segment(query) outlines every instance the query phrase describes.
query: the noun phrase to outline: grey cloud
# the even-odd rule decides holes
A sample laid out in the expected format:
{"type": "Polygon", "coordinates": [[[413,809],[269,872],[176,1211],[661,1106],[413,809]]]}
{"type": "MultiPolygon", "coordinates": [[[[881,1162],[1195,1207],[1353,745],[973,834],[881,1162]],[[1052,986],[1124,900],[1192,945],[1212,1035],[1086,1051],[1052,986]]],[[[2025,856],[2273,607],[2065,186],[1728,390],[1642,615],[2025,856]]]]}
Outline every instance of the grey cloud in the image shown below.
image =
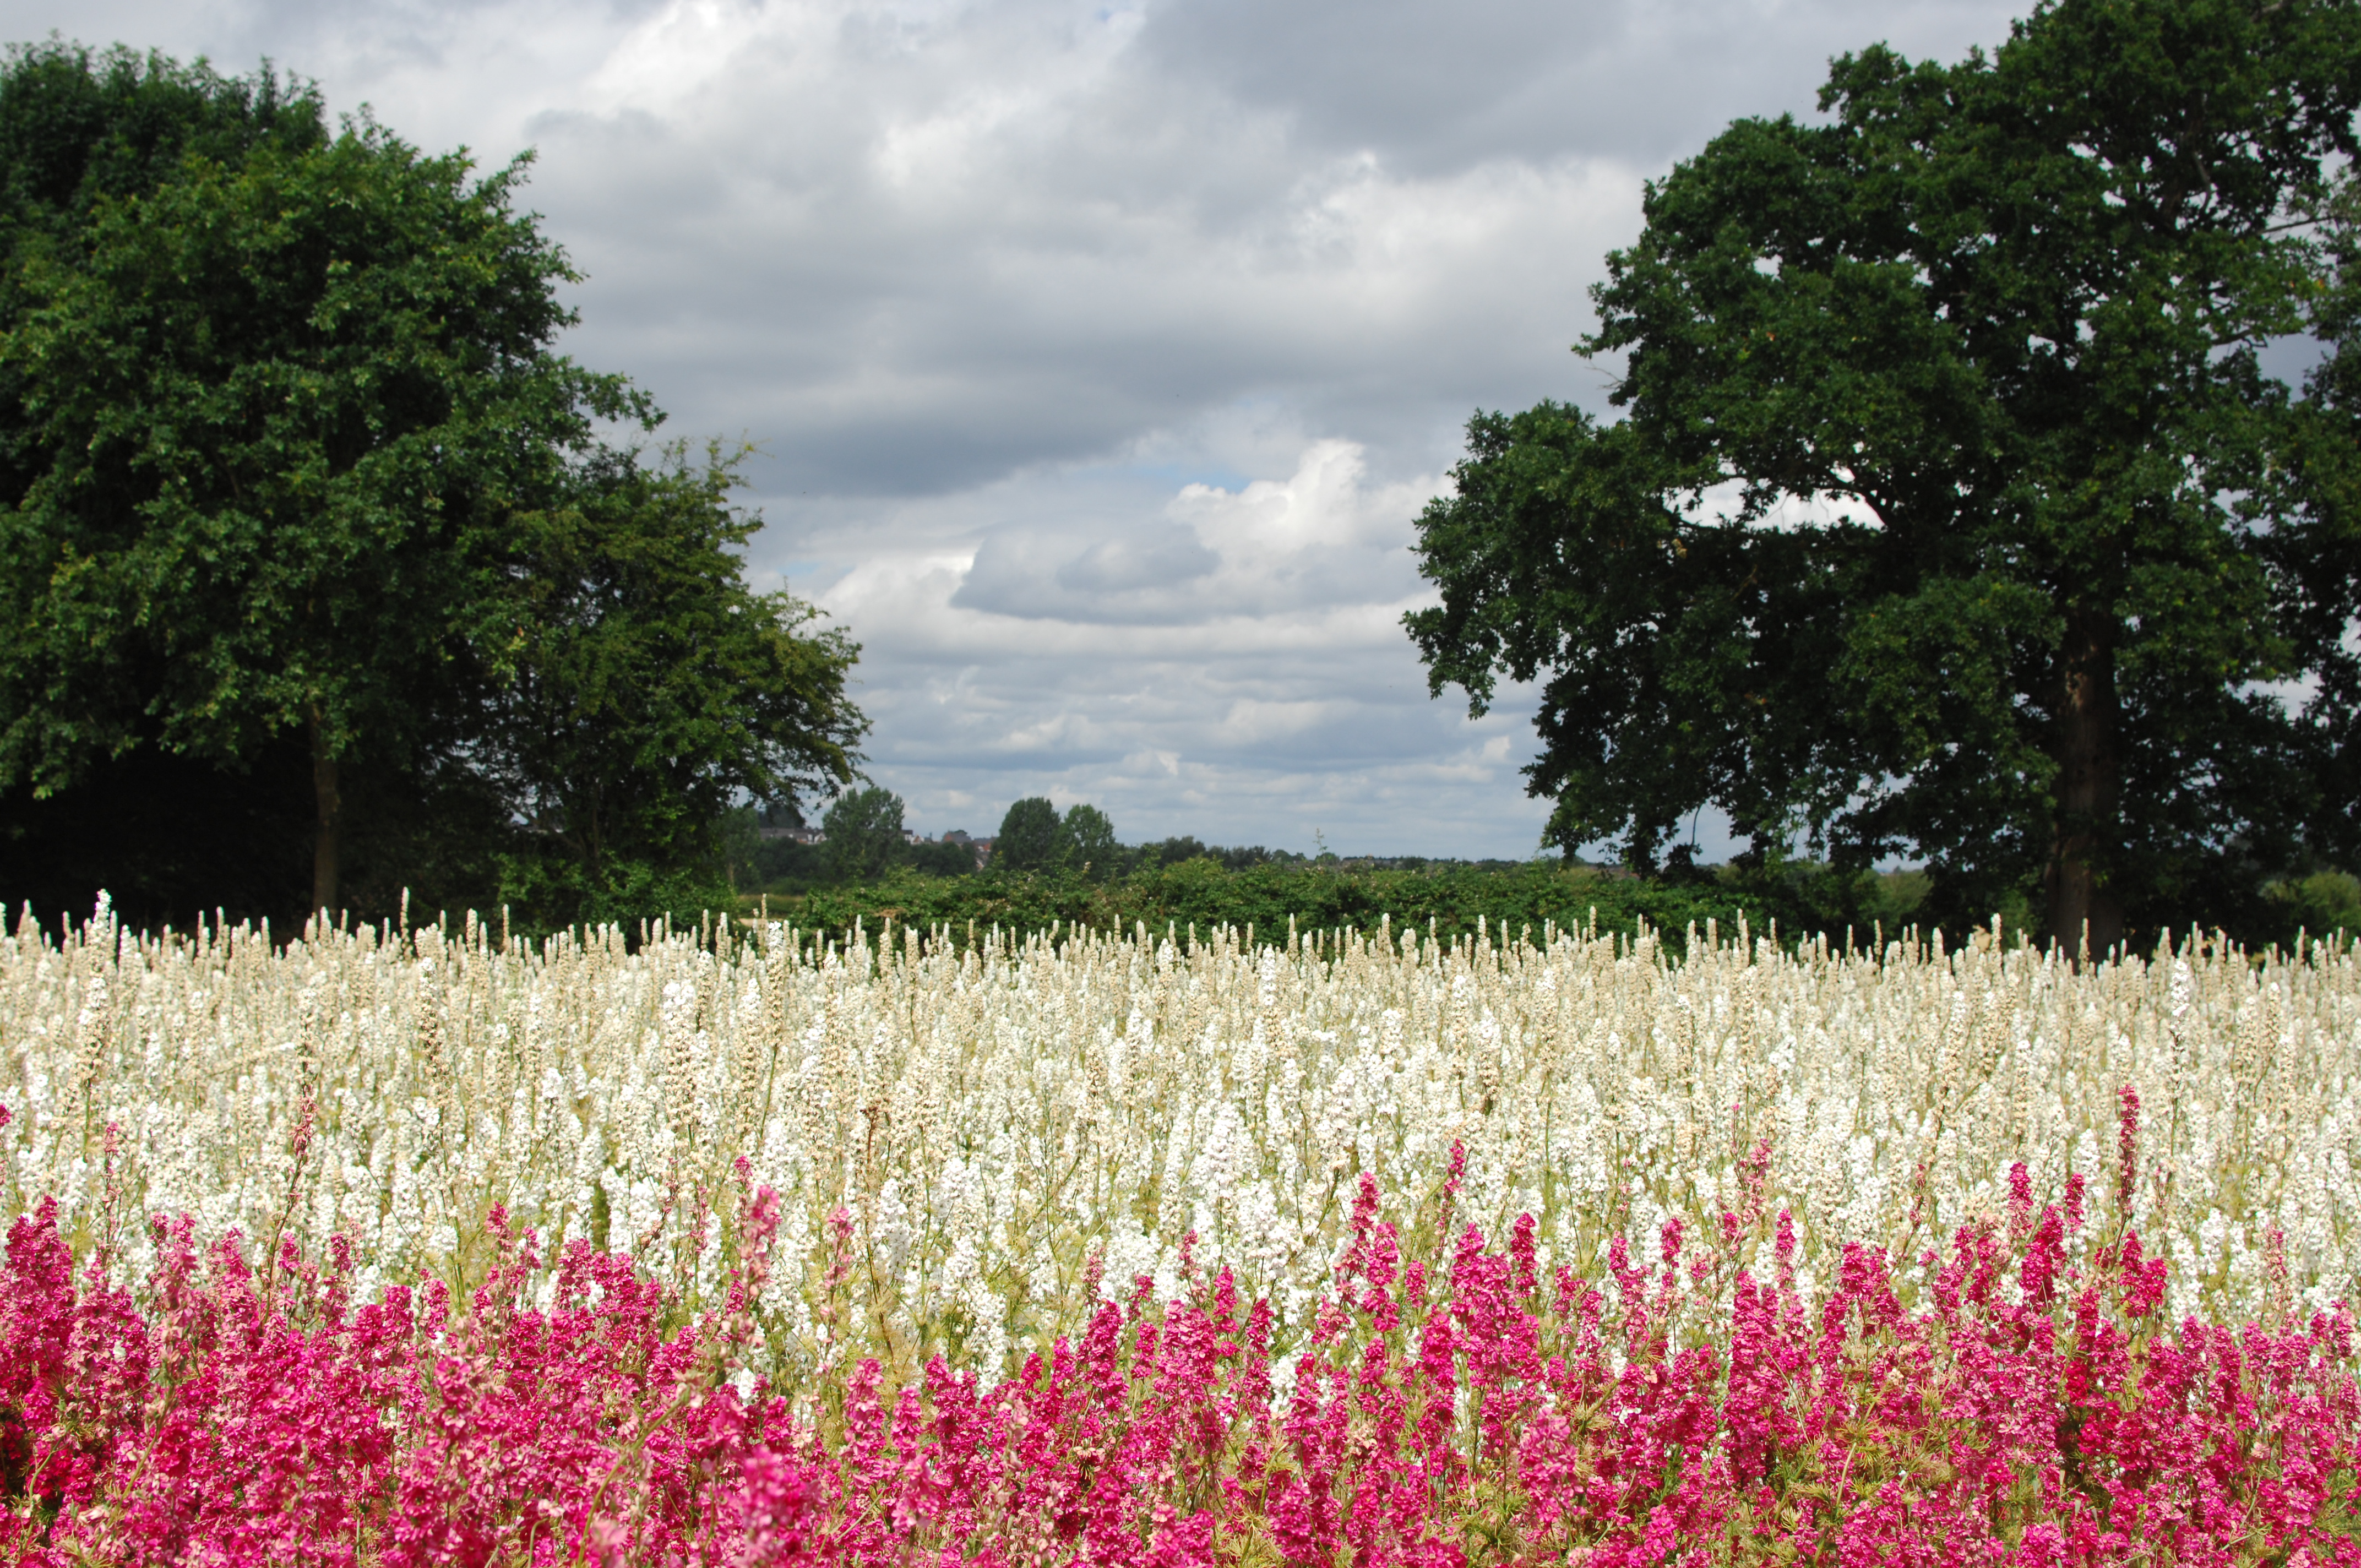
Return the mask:
{"type": "Polygon", "coordinates": [[[748,430],[775,454],[777,488],[900,496],[953,489],[1035,464],[1082,460],[1236,399],[1288,398],[1339,430],[1400,420],[1405,400],[1425,403],[1413,423],[1446,427],[1491,389],[1536,395],[1576,375],[1564,348],[1580,328],[1582,276],[1565,260],[1610,242],[1632,185],[1573,165],[1471,175],[1458,187],[1424,195],[1366,162],[1290,145],[1282,115],[1249,112],[1140,68],[1126,49],[1074,68],[1070,80],[961,118],[974,79],[1027,74],[1008,40],[1040,41],[1055,6],[979,7],[873,66],[852,61],[831,38],[800,40],[832,68],[769,84],[752,63],[724,70],[685,104],[548,110],[531,124],[544,154],[533,192],[589,275],[576,347],[587,360],[630,368],[691,429],[748,430]],[[1407,359],[1427,367],[1413,392],[1400,370],[1407,359]]]}
{"type": "Polygon", "coordinates": [[[1053,579],[1060,588],[1075,595],[1089,596],[1133,592],[1191,581],[1211,574],[1219,559],[1192,538],[1175,537],[1149,542],[1114,540],[1098,542],[1058,569],[1053,579]]]}
{"type": "Polygon", "coordinates": [[[1199,638],[1193,656],[1140,659],[996,658],[925,688],[905,685],[877,709],[880,739],[869,772],[910,799],[915,820],[931,828],[994,823],[1010,800],[1037,792],[1101,805],[1130,838],[1187,832],[1218,841],[1258,840],[1308,848],[1317,828],[1335,846],[1408,852],[1522,855],[1532,851],[1547,806],[1524,799],[1516,767],[1524,761],[1523,712],[1513,693],[1504,711],[1478,727],[1466,724],[1455,705],[1428,703],[1409,650],[1390,645],[1289,658],[1199,638]]]}
{"type": "Polygon", "coordinates": [[[1028,619],[1054,618],[1073,620],[1176,620],[1192,619],[1199,608],[1175,593],[1211,576],[1220,560],[1185,530],[1109,538],[1045,536],[1037,531],[1014,527],[995,532],[982,543],[963,583],[949,602],[954,606],[1028,619]]]}
{"type": "MultiPolygon", "coordinates": [[[[895,496],[950,492],[1036,465],[1085,461],[1224,402],[1273,397],[1382,450],[1378,465],[1430,466],[1470,407],[1597,395],[1600,383],[1565,353],[1587,320],[1582,288],[1633,225],[1632,181],[1742,110],[1808,106],[1826,54],[1883,36],[1943,53],[2000,34],[2004,9],[1989,4],[1513,5],[1176,0],[1129,12],[1040,0],[926,6],[712,4],[669,12],[657,0],[463,5],[263,3],[181,9],[120,4],[101,12],[119,31],[241,61],[266,52],[322,77],[340,105],[370,97],[395,127],[430,144],[465,138],[495,160],[529,139],[543,151],[532,197],[590,276],[572,347],[588,362],[631,372],[673,411],[675,430],[750,434],[772,454],[764,482],[779,490],[895,496]],[[669,13],[686,34],[719,16],[687,77],[637,88],[665,32],[633,31],[669,13]]],[[[5,0],[0,15],[29,32],[61,5],[5,0]]]]}
{"type": "Polygon", "coordinates": [[[1009,800],[1032,793],[1095,802],[1135,837],[1178,833],[1307,846],[1315,829],[1337,845],[1519,856],[1532,851],[1544,807],[1521,796],[1522,712],[1513,693],[1498,714],[1471,726],[1455,703],[1432,703],[1397,618],[1421,589],[1404,550],[1411,510],[1435,481],[1373,482],[1351,444],[1313,441],[1292,454],[1282,478],[1137,491],[1127,505],[1106,487],[1069,498],[1047,477],[1001,485],[982,507],[972,556],[957,548],[959,502],[926,502],[896,520],[895,533],[935,542],[895,557],[885,545],[826,588],[820,599],[867,641],[864,668],[895,673],[862,689],[877,728],[869,772],[906,795],[917,821],[936,828],[993,823],[1009,800]],[[1189,543],[1185,566],[1208,568],[1185,580],[1086,595],[1057,582],[1095,569],[1137,586],[1158,550],[1189,543]],[[992,519],[1016,496],[1040,503],[1020,524],[992,519]]]}
{"type": "Polygon", "coordinates": [[[1574,146],[1653,166],[1687,152],[1739,115],[1809,111],[1828,59],[1883,40],[1915,55],[1948,58],[2004,38],[2007,12],[1978,0],[1820,0],[1817,3],[1671,5],[1614,0],[1561,6],[1482,0],[1445,7],[1417,0],[1271,5],[1257,0],[1196,0],[1155,9],[1141,39],[1143,56],[1183,78],[1206,82],[1250,105],[1286,110],[1302,139],[1314,145],[1377,148],[1409,169],[1430,170],[1502,157],[1545,159],[1574,146]]]}

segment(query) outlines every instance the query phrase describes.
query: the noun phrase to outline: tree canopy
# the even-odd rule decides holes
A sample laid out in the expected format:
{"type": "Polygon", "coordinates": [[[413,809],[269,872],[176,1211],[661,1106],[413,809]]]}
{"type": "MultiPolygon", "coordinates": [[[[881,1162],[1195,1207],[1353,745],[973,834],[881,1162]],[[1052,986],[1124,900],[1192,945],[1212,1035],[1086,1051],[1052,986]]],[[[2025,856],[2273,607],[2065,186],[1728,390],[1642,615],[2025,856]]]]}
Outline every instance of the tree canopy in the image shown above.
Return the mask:
{"type": "Polygon", "coordinates": [[[1121,873],[1134,856],[1118,841],[1113,823],[1104,812],[1087,803],[1078,803],[1061,814],[1048,797],[1029,797],[1015,802],[1005,816],[994,843],[990,868],[1013,872],[1071,871],[1098,882],[1121,873]]]}
{"type": "Polygon", "coordinates": [[[1005,813],[994,839],[991,865],[997,870],[1018,872],[1050,869],[1063,862],[1067,847],[1063,838],[1061,816],[1049,797],[1027,797],[1014,802],[1005,813]]]}
{"type": "MultiPolygon", "coordinates": [[[[661,416],[623,378],[584,370],[553,347],[574,316],[555,293],[577,274],[515,201],[523,159],[479,178],[465,154],[425,156],[363,117],[332,133],[316,93],[268,72],[242,81],[161,59],[52,44],[12,53],[0,81],[0,594],[13,634],[0,649],[0,819],[16,895],[98,877],[135,913],[156,902],[193,914],[229,860],[293,868],[292,839],[308,840],[310,907],[338,906],[359,872],[364,905],[424,881],[468,903],[517,899],[553,921],[610,913],[683,891],[710,869],[713,826],[739,791],[769,797],[844,780],[862,723],[843,693],[854,648],[785,596],[752,593],[737,554],[756,523],[729,505],[731,462],[646,461],[598,432],[652,428],[661,416]],[[278,803],[214,834],[224,853],[161,878],[147,851],[233,793],[278,803]],[[156,825],[88,850],[93,808],[156,825]],[[53,852],[66,839],[86,847],[69,867],[53,852]]],[[[271,892],[275,871],[241,892],[255,914],[305,905],[271,892]]]]}
{"type": "Polygon", "coordinates": [[[839,882],[875,880],[906,859],[905,804],[901,797],[882,786],[872,786],[841,794],[823,816],[825,861],[832,877],[839,882]]]}
{"type": "Polygon", "coordinates": [[[2356,524],[2352,193],[2339,187],[2361,101],[2361,9],[2348,0],[2067,0],[2037,8],[1994,54],[1938,66],[1873,47],[1834,61],[1817,120],[1741,119],[1647,192],[1641,239],[1609,258],[1585,355],[1622,357],[1612,423],[1556,403],[1474,419],[1455,488],[1421,517],[1418,551],[1442,602],[1407,618],[1436,692],[1455,683],[1481,712],[1502,676],[1541,685],[1532,792],[1556,799],[1548,835],[1565,849],[1607,840],[1648,868],[1695,811],[1719,806],[1763,856],[1804,835],[1841,865],[1921,857],[1951,918],[2020,906],[2069,945],[2192,915],[2218,917],[2270,871],[2353,850],[2356,524]],[[2330,356],[2294,385],[2266,359],[2289,339],[2311,338],[2330,356]]]}
{"type": "Polygon", "coordinates": [[[1104,812],[1087,803],[1078,803],[1064,813],[1060,825],[1066,856],[1077,871],[1094,879],[1103,879],[1117,868],[1124,848],[1119,842],[1113,824],[1104,812]]]}

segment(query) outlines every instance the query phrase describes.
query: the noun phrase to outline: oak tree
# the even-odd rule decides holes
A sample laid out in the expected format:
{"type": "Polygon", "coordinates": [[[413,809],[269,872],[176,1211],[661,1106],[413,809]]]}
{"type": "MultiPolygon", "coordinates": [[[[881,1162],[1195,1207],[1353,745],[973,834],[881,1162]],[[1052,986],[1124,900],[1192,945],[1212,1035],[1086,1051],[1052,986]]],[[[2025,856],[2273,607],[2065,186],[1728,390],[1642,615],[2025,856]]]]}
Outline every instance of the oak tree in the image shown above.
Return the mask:
{"type": "Polygon", "coordinates": [[[1441,603],[1407,618],[1436,692],[1455,683],[1481,712],[1502,677],[1540,683],[1533,792],[1556,800],[1548,834],[1566,849],[1606,840],[1649,866],[1692,812],[1718,805],[1762,853],[1805,836],[1842,865],[1911,855],[1929,863],[1945,913],[1975,916],[2016,901],[2069,946],[2207,909],[2228,888],[2336,839],[2351,805],[2356,558],[2349,223],[2335,191],[2361,104],[2361,9],[2349,0],[2065,0],[2038,7],[1995,52],[1941,66],[1874,47],[1834,61],[1817,118],[1741,119],[1645,192],[1645,229],[1593,291],[1599,323],[1579,351],[1620,365],[1610,422],[1556,403],[1474,419],[1455,488],[1421,518],[1418,551],[1441,603]],[[2329,369],[2275,375],[2290,338],[2330,351],[2329,369]]]}

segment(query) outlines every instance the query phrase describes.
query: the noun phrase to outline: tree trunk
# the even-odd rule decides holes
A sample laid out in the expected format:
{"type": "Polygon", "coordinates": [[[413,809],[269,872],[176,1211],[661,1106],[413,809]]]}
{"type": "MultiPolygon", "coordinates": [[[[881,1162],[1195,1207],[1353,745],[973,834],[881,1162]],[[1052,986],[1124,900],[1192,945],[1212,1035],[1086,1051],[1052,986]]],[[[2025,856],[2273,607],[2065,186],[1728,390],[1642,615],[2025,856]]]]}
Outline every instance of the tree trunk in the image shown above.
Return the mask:
{"type": "Polygon", "coordinates": [[[2069,612],[2065,640],[2059,654],[2059,695],[2054,757],[2058,764],[2050,854],[2045,876],[2047,935],[2075,956],[2102,957],[2123,939],[2123,918],[2119,897],[2098,863],[2113,842],[2119,787],[2118,717],[2113,663],[2115,625],[2111,615],[2079,608],[2069,612]]]}
{"type": "Polygon", "coordinates": [[[309,714],[316,811],[312,911],[335,913],[339,905],[341,804],[338,761],[329,749],[317,707],[309,714]]]}

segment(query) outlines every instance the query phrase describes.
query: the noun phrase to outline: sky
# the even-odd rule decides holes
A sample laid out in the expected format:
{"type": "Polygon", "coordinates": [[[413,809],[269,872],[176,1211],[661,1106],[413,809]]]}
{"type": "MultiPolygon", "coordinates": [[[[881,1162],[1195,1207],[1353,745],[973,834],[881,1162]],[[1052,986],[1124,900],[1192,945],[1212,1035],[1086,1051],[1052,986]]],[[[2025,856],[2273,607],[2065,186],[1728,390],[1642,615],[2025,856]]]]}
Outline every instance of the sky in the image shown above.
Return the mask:
{"type": "Polygon", "coordinates": [[[532,151],[527,202],[583,274],[566,353],[637,380],[669,413],[659,436],[753,444],[742,500],[763,514],[749,572],[816,603],[862,643],[856,698],[873,722],[864,772],[904,797],[912,828],[989,833],[1016,797],[1096,804],[1128,842],[1186,833],[1214,843],[1472,858],[1533,854],[1549,804],[1525,795],[1532,698],[1511,689],[1479,720],[1455,688],[1433,699],[1400,617],[1433,599],[1411,550],[1421,508],[1446,488],[1469,413],[1557,398],[1604,411],[1612,371],[1575,356],[1607,252],[1637,237],[1643,187],[1741,115],[1812,113],[1828,59],[1876,41],[1943,60],[2004,39],[2014,7],[1973,0],[0,0],[0,38],[131,44],[243,73],[267,59],[432,152],[465,145],[489,168],[532,151]]]}

